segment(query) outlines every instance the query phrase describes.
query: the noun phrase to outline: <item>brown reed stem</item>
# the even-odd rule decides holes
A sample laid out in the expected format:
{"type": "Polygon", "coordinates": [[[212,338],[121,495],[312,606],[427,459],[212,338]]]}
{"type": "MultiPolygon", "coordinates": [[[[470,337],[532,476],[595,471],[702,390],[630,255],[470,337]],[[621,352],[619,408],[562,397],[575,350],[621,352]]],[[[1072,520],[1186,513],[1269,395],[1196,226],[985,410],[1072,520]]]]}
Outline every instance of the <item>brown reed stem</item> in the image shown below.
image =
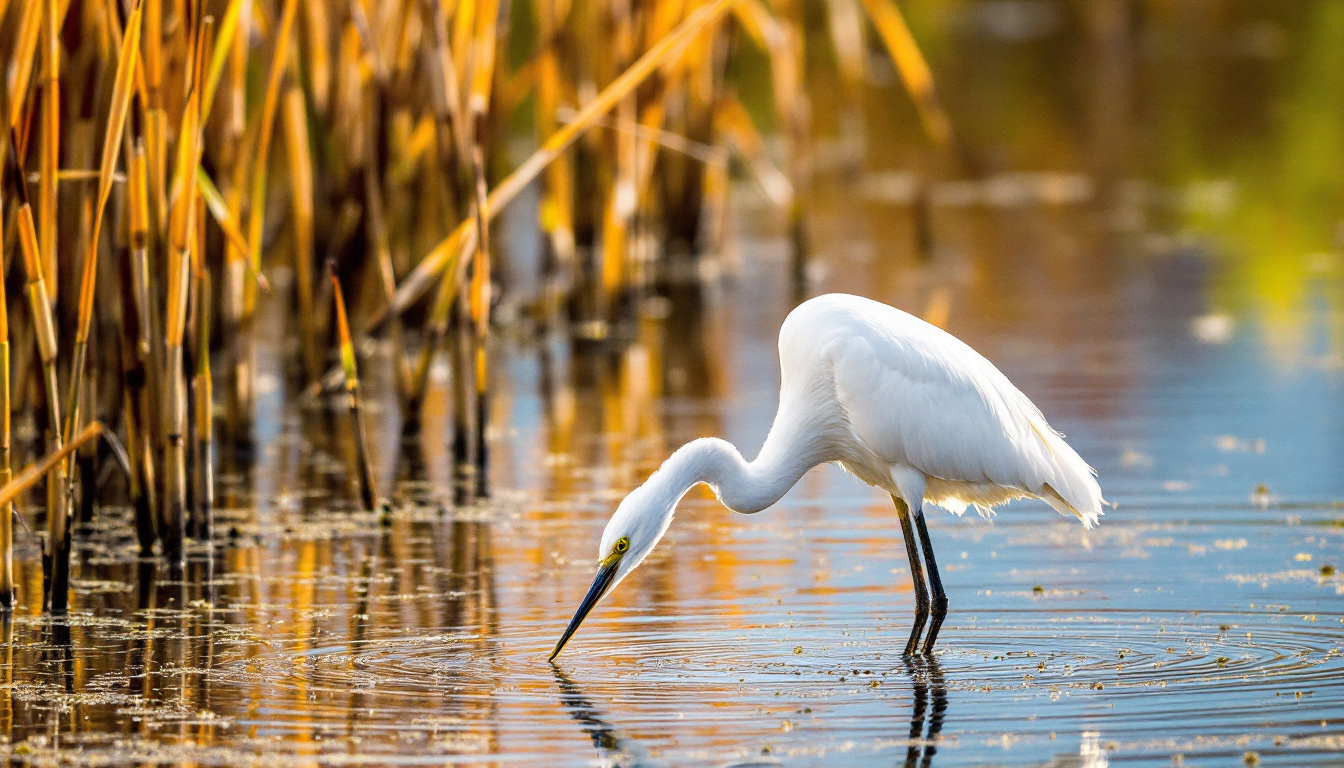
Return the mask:
{"type": "MultiPolygon", "coordinates": [[[[141,558],[150,556],[157,536],[153,452],[150,437],[152,430],[148,423],[148,414],[155,400],[147,393],[146,381],[154,367],[148,362],[148,337],[142,328],[142,317],[136,296],[137,288],[134,281],[136,250],[143,256],[144,231],[132,235],[132,244],[123,253],[121,286],[122,312],[122,332],[121,355],[123,386],[124,420],[131,473],[129,488],[141,558]],[[133,244],[138,236],[139,246],[133,244]]],[[[140,147],[140,166],[143,172],[143,147],[140,147]]],[[[142,212],[147,203],[142,197],[140,204],[142,212]]],[[[141,173],[141,193],[145,181],[141,173]]],[[[130,207],[134,210],[136,203],[132,200],[130,207]]]]}
{"type": "MultiPolygon", "coordinates": [[[[472,165],[474,180],[476,222],[480,237],[475,257],[471,311],[474,327],[475,433],[474,451],[476,480],[475,495],[484,499],[489,496],[487,435],[489,402],[487,365],[491,298],[492,294],[489,244],[488,201],[481,136],[481,131],[477,129],[472,149],[472,165]]],[[[478,114],[478,127],[483,123],[483,114],[478,114]]]]}
{"type": "Polygon", "coordinates": [[[354,435],[361,502],[365,512],[373,512],[376,508],[376,486],[369,453],[361,400],[359,393],[359,382],[355,352],[348,322],[343,294],[334,261],[329,261],[328,266],[333,292],[337,325],[340,342],[340,356],[345,377],[348,405],[354,435]]]}
{"type": "Polygon", "coordinates": [[[14,129],[19,126],[27,100],[24,98],[29,88],[33,66],[35,61],[45,16],[45,4],[41,2],[25,2],[23,6],[23,14],[19,24],[18,39],[15,50],[10,59],[14,67],[13,76],[8,93],[8,123],[7,128],[14,129]]]}
{"type": "Polygon", "coordinates": [[[161,402],[162,377],[165,370],[159,340],[166,336],[159,331],[159,316],[152,308],[149,255],[151,214],[149,165],[144,137],[134,142],[128,155],[127,192],[130,227],[130,247],[126,256],[130,281],[123,288],[124,315],[134,315],[136,333],[132,360],[126,360],[128,396],[131,401],[128,413],[132,415],[136,434],[128,433],[128,446],[139,485],[140,498],[135,503],[137,533],[142,556],[149,556],[158,533],[161,502],[155,465],[155,442],[163,433],[163,414],[158,407],[161,402]]]}
{"type": "Polygon", "coordinates": [[[197,272],[197,329],[196,370],[193,385],[193,395],[195,406],[197,491],[196,503],[196,523],[193,527],[193,533],[199,540],[210,541],[213,528],[214,486],[213,465],[213,401],[210,360],[211,296],[211,281],[208,271],[202,269],[197,272]]]}
{"type": "Polygon", "coordinates": [[[283,119],[286,154],[289,164],[294,242],[293,247],[295,290],[297,297],[300,332],[300,348],[308,380],[320,375],[323,357],[320,353],[317,333],[312,264],[314,248],[313,171],[305,102],[302,90],[292,86],[285,94],[283,119]]]}
{"type": "MultiPolygon", "coordinates": [[[[8,320],[8,307],[3,270],[0,270],[0,487],[9,482],[12,476],[11,460],[11,425],[10,354],[8,320]]],[[[15,511],[12,503],[0,505],[0,610],[9,611],[13,606],[15,596],[13,572],[13,517],[15,511]]],[[[0,244],[4,241],[3,231],[4,215],[3,207],[0,205],[0,244]]]]}
{"type": "MultiPolygon", "coordinates": [[[[81,282],[75,347],[67,400],[66,421],[63,437],[67,441],[71,439],[80,422],[81,389],[84,379],[89,333],[92,320],[102,219],[112,187],[114,172],[121,148],[123,131],[130,103],[139,43],[142,9],[138,4],[128,20],[119,57],[109,118],[104,137],[98,188],[88,252],[85,257],[81,282]]],[[[86,489],[85,494],[91,494],[94,490],[86,489]]]]}
{"type": "MultiPolygon", "coordinates": [[[[180,342],[168,345],[166,359],[167,365],[163,403],[165,429],[163,466],[164,474],[164,501],[161,508],[160,530],[163,542],[163,553],[171,567],[181,568],[185,562],[184,537],[186,498],[186,475],[184,438],[186,415],[186,395],[183,377],[183,350],[180,342]]],[[[184,254],[180,260],[187,260],[184,254]]]]}
{"type": "Polygon", "coordinates": [[[166,366],[164,395],[161,407],[164,413],[164,502],[161,507],[164,554],[175,573],[185,565],[184,539],[187,507],[186,427],[187,392],[183,346],[193,268],[192,252],[197,249],[195,239],[197,207],[196,170],[200,164],[202,141],[201,120],[206,36],[210,23],[198,25],[195,35],[192,88],[183,114],[173,186],[179,193],[170,212],[170,223],[166,336],[166,366]]]}
{"type": "MultiPolygon", "coordinates": [[[[36,230],[30,204],[25,200],[18,211],[19,238],[28,285],[28,302],[32,313],[39,353],[42,362],[48,418],[48,440],[52,451],[60,452],[62,447],[59,388],[57,377],[57,340],[52,309],[44,279],[36,230]]],[[[44,601],[52,613],[64,613],[68,605],[69,521],[65,466],[57,465],[48,477],[47,508],[47,549],[45,555],[44,582],[48,585],[44,601]]]]}
{"type": "Polygon", "coordinates": [[[90,440],[102,433],[104,428],[100,422],[94,421],[89,424],[75,436],[73,440],[61,447],[52,451],[36,463],[28,466],[16,477],[0,487],[0,505],[8,505],[21,493],[34,485],[45,475],[57,470],[67,457],[90,440]]]}
{"type": "Polygon", "coordinates": [[[43,88],[40,136],[39,225],[39,241],[46,283],[49,290],[49,298],[57,295],[59,274],[57,267],[58,181],[57,174],[59,167],[61,98],[60,93],[60,12],[58,0],[40,0],[44,7],[42,34],[42,82],[43,88]]]}
{"type": "Polygon", "coordinates": [[[456,311],[452,329],[451,357],[452,363],[452,403],[453,419],[451,449],[453,457],[454,503],[459,506],[469,503],[475,490],[472,431],[474,392],[473,379],[469,372],[473,365],[473,336],[470,312],[471,299],[469,285],[463,284],[457,289],[451,309],[456,311]]]}
{"type": "MultiPolygon", "coordinates": [[[[396,279],[389,243],[380,185],[374,161],[370,159],[364,163],[363,176],[369,231],[377,257],[380,277],[385,299],[390,303],[395,295],[396,279]]],[[[394,318],[390,323],[390,335],[392,342],[398,397],[404,416],[409,418],[411,413],[410,402],[413,391],[412,373],[406,355],[403,328],[399,318],[394,318]]]]}
{"type": "MultiPolygon", "coordinates": [[[[59,388],[56,367],[58,347],[52,308],[44,278],[42,261],[31,206],[28,200],[16,133],[11,129],[9,146],[14,185],[18,192],[21,204],[17,213],[19,242],[27,284],[27,293],[39,355],[42,362],[48,420],[47,439],[54,452],[61,449],[59,388]]],[[[47,522],[48,534],[44,556],[44,604],[52,613],[64,613],[68,605],[68,567],[69,563],[68,504],[63,466],[54,466],[47,481],[47,522]]]]}
{"type": "MultiPolygon", "coordinates": [[[[250,201],[248,241],[249,245],[249,259],[254,270],[260,271],[263,232],[266,207],[269,150],[272,138],[281,85],[289,59],[288,50],[297,7],[297,0],[285,0],[279,25],[276,31],[276,40],[258,129],[259,133],[252,172],[252,185],[250,201]]],[[[245,315],[250,317],[254,311],[255,295],[252,284],[248,283],[245,292],[245,315]]]]}

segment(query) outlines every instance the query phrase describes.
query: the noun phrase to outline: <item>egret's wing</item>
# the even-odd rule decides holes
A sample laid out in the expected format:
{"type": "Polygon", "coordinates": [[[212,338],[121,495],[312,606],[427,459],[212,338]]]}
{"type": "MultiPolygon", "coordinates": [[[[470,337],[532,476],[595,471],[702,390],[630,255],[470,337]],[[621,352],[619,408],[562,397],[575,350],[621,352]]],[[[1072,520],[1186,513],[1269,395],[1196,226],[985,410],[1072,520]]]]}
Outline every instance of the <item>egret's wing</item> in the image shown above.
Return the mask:
{"type": "Polygon", "coordinates": [[[932,350],[908,338],[878,338],[856,336],[838,341],[831,350],[837,395],[857,435],[869,449],[890,463],[913,466],[926,474],[949,480],[1017,486],[1029,490],[1043,482],[1047,467],[1045,447],[1025,422],[998,393],[965,369],[965,359],[958,360],[946,350],[932,350]]]}
{"type": "Polygon", "coordinates": [[[990,362],[955,337],[898,310],[869,301],[845,328],[838,329],[827,345],[837,398],[857,436],[869,449],[890,463],[911,466],[930,476],[956,482],[991,484],[1036,495],[1091,524],[1100,512],[1101,495],[1090,468],[1048,425],[1038,409],[990,362]]]}

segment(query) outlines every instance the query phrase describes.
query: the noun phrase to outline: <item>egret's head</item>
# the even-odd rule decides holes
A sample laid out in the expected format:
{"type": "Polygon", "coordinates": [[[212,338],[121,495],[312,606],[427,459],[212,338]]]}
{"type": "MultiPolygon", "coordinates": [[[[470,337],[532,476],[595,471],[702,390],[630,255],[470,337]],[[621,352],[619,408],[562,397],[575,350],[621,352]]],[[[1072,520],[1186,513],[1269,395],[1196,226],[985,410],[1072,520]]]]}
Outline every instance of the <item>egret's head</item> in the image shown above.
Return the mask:
{"type": "Polygon", "coordinates": [[[670,524],[677,499],[660,499],[657,493],[647,484],[632,491],[620,504],[604,530],[598,553],[597,574],[588,592],[550,656],[554,659],[595,605],[644,560],[661,538],[670,524]]]}

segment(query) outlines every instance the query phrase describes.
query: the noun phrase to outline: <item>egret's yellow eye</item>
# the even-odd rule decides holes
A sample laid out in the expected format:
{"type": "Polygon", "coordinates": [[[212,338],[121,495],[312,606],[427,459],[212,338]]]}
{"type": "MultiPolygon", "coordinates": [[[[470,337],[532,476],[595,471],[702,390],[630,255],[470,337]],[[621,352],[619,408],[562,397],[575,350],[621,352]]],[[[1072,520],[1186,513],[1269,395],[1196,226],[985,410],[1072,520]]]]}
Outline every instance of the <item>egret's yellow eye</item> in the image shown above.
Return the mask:
{"type": "Polygon", "coordinates": [[[629,549],[629,542],[628,537],[622,537],[615,543],[614,551],[619,554],[624,553],[629,549]]]}

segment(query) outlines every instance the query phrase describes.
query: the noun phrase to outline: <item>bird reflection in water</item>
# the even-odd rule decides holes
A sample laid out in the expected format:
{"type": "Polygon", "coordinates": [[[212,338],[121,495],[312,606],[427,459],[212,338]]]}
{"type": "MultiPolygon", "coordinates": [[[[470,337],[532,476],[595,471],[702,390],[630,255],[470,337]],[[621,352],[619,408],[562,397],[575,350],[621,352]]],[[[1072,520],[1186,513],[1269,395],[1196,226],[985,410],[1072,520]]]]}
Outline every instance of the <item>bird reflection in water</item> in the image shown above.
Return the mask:
{"type": "MultiPolygon", "coordinates": [[[[942,667],[935,658],[905,660],[901,668],[910,678],[914,695],[904,768],[929,768],[937,751],[948,704],[947,688],[942,667]]],[[[568,713],[590,737],[603,765],[629,767],[647,765],[648,761],[634,752],[638,748],[614,728],[603,712],[584,695],[581,688],[561,671],[558,666],[551,665],[560,693],[560,702],[568,713]]],[[[734,768],[768,763],[734,763],[734,768]]]]}
{"type": "Polygon", "coordinates": [[[557,666],[551,665],[560,691],[560,702],[568,713],[590,737],[594,746],[599,752],[600,764],[617,768],[632,768],[649,764],[647,759],[635,753],[636,747],[617,731],[604,717],[604,713],[585,697],[580,687],[566,676],[557,666]]]}
{"type": "Polygon", "coordinates": [[[907,660],[903,665],[905,672],[910,676],[914,698],[910,722],[905,768],[929,767],[936,753],[947,707],[947,689],[942,669],[936,658],[928,657],[921,660],[907,660]]]}

